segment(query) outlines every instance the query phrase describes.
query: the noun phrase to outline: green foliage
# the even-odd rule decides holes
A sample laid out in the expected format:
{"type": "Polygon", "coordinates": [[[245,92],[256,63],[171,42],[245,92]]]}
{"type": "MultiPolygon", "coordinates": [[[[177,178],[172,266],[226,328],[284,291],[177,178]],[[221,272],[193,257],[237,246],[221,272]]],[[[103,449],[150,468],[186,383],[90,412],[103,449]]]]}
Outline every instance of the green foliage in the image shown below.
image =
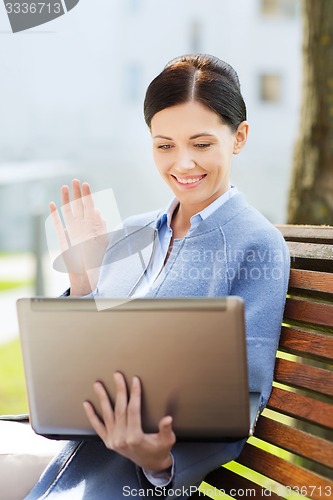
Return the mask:
{"type": "Polygon", "coordinates": [[[17,281],[5,281],[1,280],[0,283],[0,292],[2,291],[6,291],[17,288],[21,287],[30,286],[33,284],[33,280],[17,281]]]}
{"type": "Polygon", "coordinates": [[[28,412],[28,408],[26,396],[23,366],[19,341],[18,339],[0,346],[0,414],[13,414],[26,413],[28,412]]]}

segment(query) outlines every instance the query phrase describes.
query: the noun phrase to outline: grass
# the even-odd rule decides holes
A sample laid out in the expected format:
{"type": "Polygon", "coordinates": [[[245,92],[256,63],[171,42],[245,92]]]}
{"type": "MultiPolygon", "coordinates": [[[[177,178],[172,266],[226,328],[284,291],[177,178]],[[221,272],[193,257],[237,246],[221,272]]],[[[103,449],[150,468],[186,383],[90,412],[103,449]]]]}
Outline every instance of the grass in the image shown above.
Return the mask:
{"type": "MultiPolygon", "coordinates": [[[[25,388],[24,376],[19,339],[2,345],[0,343],[0,414],[13,414],[26,413],[28,410],[25,388]]],[[[26,280],[15,281],[11,280],[0,280],[0,292],[12,290],[18,288],[32,285],[33,280],[30,279],[26,280]]],[[[7,256],[7,253],[0,252],[0,256],[7,256]]]]}
{"type": "Polygon", "coordinates": [[[13,414],[26,413],[28,412],[28,408],[26,396],[24,376],[19,339],[0,345],[0,414],[13,414]]]}
{"type": "Polygon", "coordinates": [[[30,286],[33,284],[33,280],[28,280],[14,281],[10,280],[12,281],[0,281],[0,292],[6,291],[21,287],[30,286]]]}

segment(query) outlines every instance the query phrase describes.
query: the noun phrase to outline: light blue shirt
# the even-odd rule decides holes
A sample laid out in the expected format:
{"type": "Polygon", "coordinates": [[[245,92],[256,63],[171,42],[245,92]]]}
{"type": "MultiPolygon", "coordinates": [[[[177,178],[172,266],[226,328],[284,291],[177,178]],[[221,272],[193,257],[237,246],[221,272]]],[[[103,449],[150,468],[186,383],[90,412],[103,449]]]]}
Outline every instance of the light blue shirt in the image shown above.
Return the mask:
{"type": "MultiPolygon", "coordinates": [[[[175,197],[167,206],[164,212],[159,217],[156,223],[156,227],[158,231],[158,239],[151,265],[147,268],[146,277],[137,288],[133,297],[143,297],[150,291],[156,279],[160,274],[163,268],[172,237],[171,221],[175,210],[179,204],[179,200],[175,197]]],[[[215,200],[208,206],[190,218],[190,228],[186,236],[190,236],[197,228],[202,221],[206,219],[231,198],[238,193],[237,187],[231,186],[227,191],[215,200]]]]}

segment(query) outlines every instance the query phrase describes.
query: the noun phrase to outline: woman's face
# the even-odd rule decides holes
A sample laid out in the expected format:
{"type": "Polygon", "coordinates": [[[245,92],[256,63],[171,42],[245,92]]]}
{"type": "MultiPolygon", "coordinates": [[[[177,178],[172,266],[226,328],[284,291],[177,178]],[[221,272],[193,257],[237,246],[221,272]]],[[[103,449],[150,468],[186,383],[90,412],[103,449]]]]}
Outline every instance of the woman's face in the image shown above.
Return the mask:
{"type": "Polygon", "coordinates": [[[230,173],[232,156],[240,151],[247,139],[248,127],[247,122],[242,122],[235,133],[228,126],[222,123],[218,115],[202,104],[195,101],[190,101],[185,103],[167,108],[155,114],[151,122],[151,130],[155,163],[162,177],[171,188],[182,206],[193,205],[200,211],[229,189],[230,183],[230,173]]]}

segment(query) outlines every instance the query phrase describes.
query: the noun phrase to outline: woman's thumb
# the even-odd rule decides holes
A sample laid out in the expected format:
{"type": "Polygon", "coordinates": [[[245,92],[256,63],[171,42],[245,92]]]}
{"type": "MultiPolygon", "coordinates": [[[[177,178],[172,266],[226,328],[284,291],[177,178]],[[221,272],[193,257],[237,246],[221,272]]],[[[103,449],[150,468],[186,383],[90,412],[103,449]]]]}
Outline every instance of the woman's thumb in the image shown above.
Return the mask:
{"type": "Polygon", "coordinates": [[[160,422],[159,423],[159,431],[162,433],[170,433],[171,430],[172,432],[172,424],[173,420],[171,416],[167,416],[163,418],[162,418],[160,422]]]}

